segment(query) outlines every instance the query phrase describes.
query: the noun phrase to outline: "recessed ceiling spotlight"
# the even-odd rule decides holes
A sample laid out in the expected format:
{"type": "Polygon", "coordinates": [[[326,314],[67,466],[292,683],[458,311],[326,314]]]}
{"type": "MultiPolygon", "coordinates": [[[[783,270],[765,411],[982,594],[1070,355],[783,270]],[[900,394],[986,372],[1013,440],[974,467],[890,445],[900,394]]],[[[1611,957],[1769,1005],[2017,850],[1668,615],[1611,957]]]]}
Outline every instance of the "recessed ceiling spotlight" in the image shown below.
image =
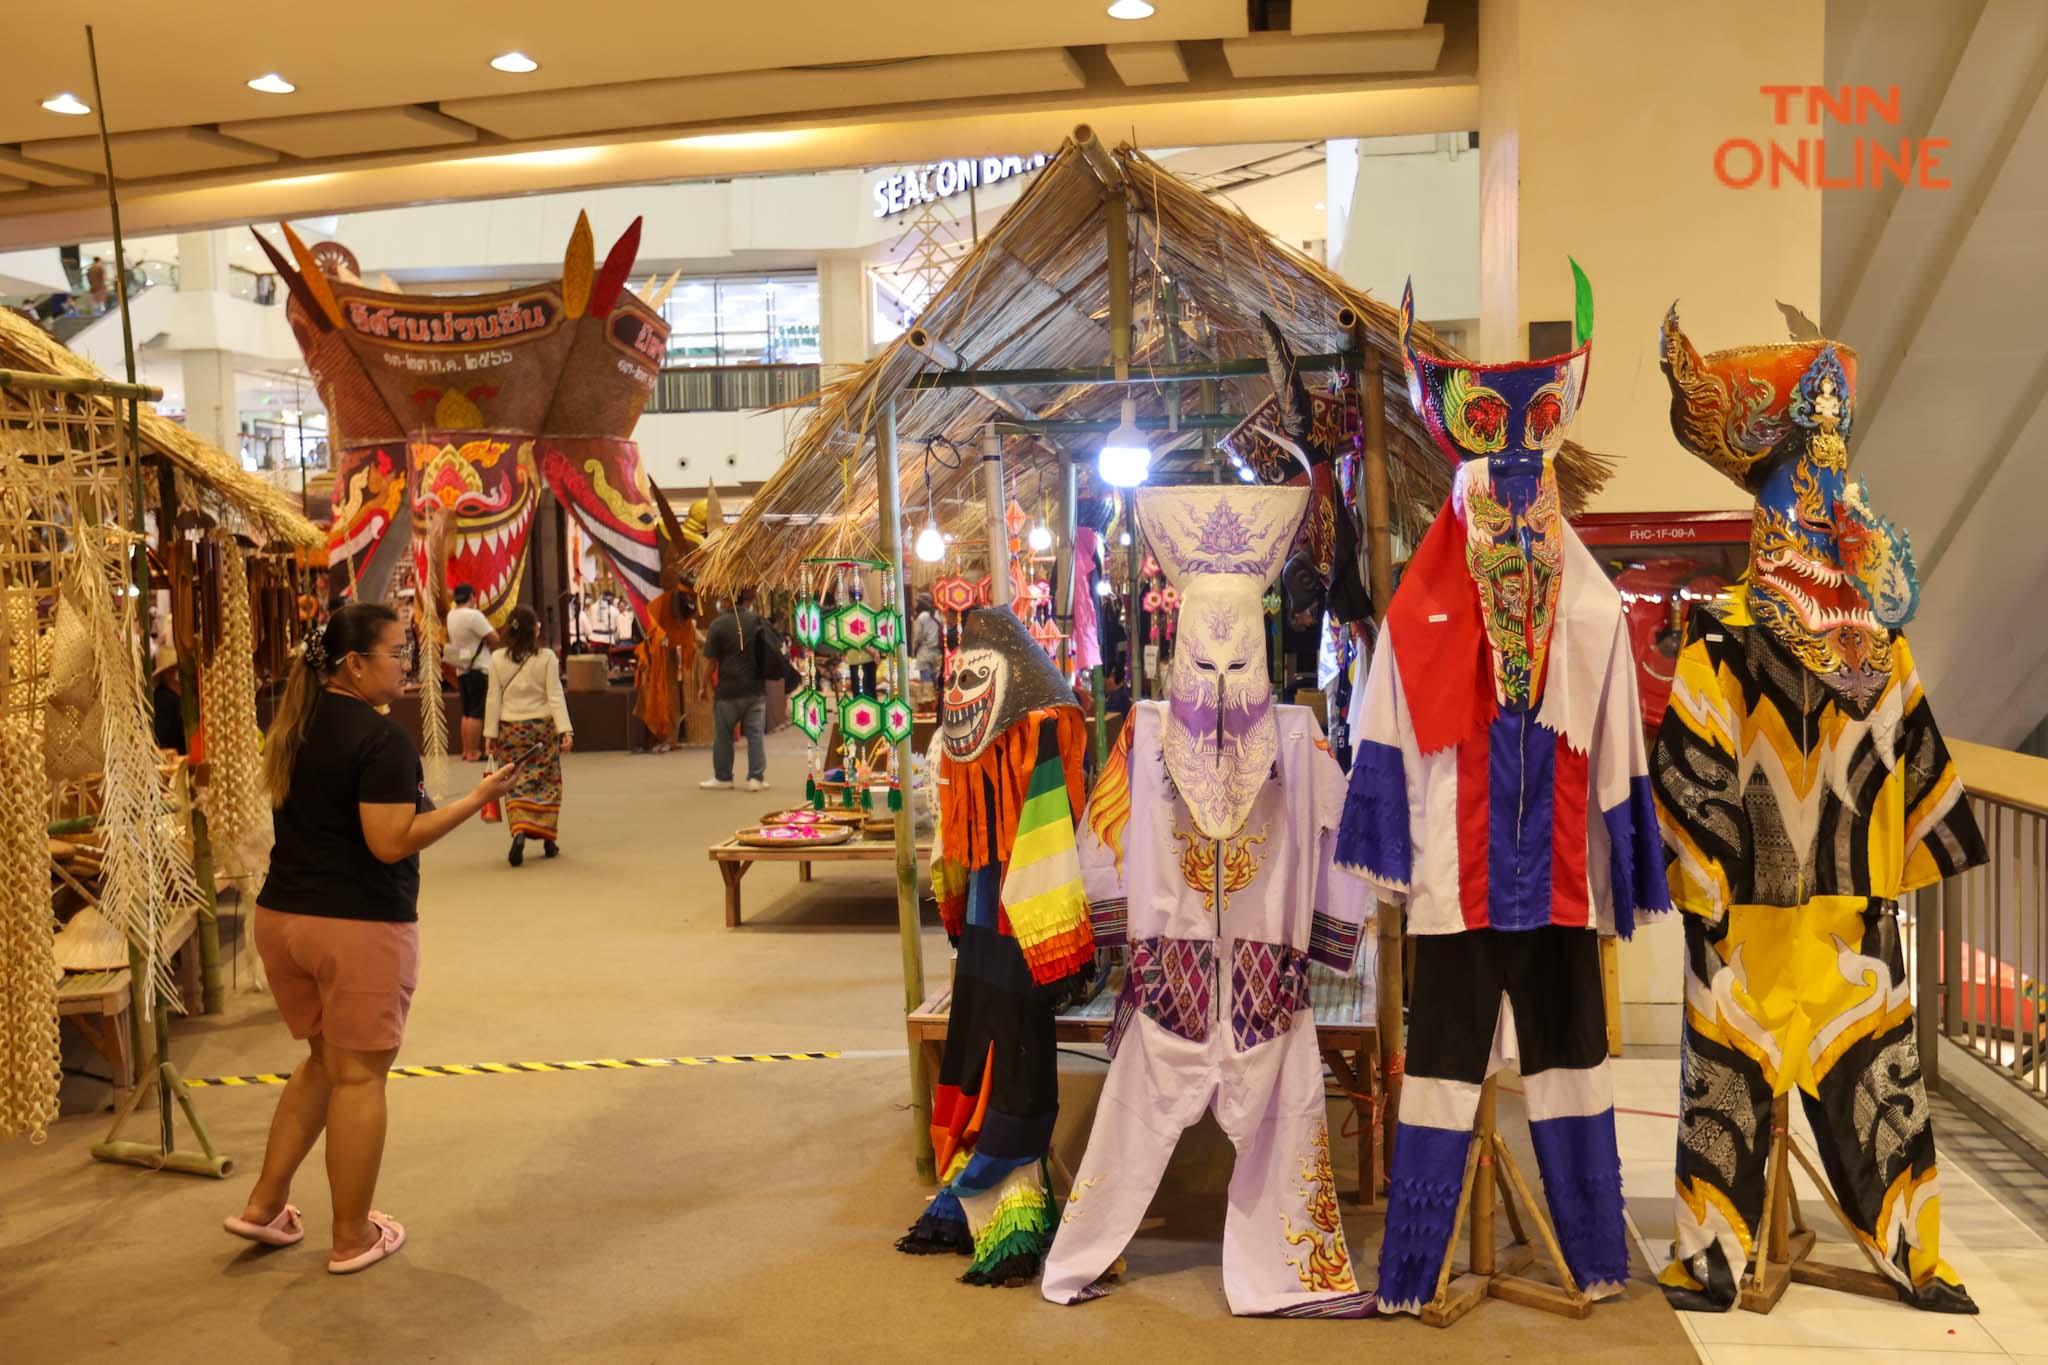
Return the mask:
{"type": "Polygon", "coordinates": [[[538,69],[539,63],[522,52],[515,50],[500,55],[491,59],[489,65],[493,68],[502,72],[514,74],[523,74],[532,72],[538,69]]]}
{"type": "Polygon", "coordinates": [[[65,115],[85,115],[91,113],[91,108],[69,92],[65,92],[41,101],[41,107],[49,112],[65,115]]]}
{"type": "Polygon", "coordinates": [[[272,72],[245,82],[249,88],[263,93],[280,94],[294,93],[296,87],[276,72],[272,72]]]}
{"type": "Polygon", "coordinates": [[[1108,8],[1107,12],[1110,17],[1121,20],[1141,20],[1152,16],[1155,12],[1155,6],[1146,0],[1116,0],[1108,8]]]}

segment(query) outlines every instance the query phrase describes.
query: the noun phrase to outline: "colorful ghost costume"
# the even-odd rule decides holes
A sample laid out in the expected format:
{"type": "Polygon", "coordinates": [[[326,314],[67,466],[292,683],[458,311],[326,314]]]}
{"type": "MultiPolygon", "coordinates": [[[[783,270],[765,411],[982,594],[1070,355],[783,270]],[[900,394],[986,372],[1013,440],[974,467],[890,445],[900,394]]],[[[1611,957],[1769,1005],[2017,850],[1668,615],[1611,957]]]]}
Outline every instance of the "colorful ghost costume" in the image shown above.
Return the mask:
{"type": "Polygon", "coordinates": [[[1798,1086],[1835,1196],[1906,1302],[1931,1310],[1974,1313],[1975,1306],[1939,1253],[1939,1197],[1934,1145],[1895,910],[1897,897],[1985,861],[1984,845],[1899,628],[1918,599],[1906,536],[1870,510],[1861,480],[1848,477],[1845,440],[1853,421],[1856,357],[1848,347],[1818,339],[1699,355],[1679,329],[1675,310],[1666,318],[1662,364],[1673,390],[1673,427],[1681,443],[1756,496],[1749,575],[1719,603],[1694,608],[1652,762],[1676,902],[1686,917],[1686,979],[1674,1258],[1660,1278],[1678,1307],[1732,1309],[1765,1205],[1772,1100],[1798,1086]]]}
{"type": "Polygon", "coordinates": [[[955,1251],[974,1257],[963,1281],[1001,1287],[1035,1276],[1056,1220],[1045,1169],[1058,1103],[1054,1014],[1092,961],[1094,949],[1074,838],[1074,823],[1082,806],[1086,733],[1080,711],[1048,658],[1008,609],[971,610],[942,700],[941,728],[935,744],[940,816],[932,854],[933,881],[943,922],[957,949],[949,1030],[933,1102],[931,1134],[944,1186],[897,1248],[915,1254],[955,1251]]]}
{"type": "Polygon", "coordinates": [[[1237,1149],[1224,1235],[1223,1284],[1232,1313],[1340,1317],[1366,1312],[1345,1243],[1330,1164],[1322,1069],[1307,986],[1310,959],[1349,971],[1366,909],[1361,886],[1328,874],[1344,782],[1310,710],[1272,704],[1260,603],[1302,521],[1307,489],[1148,489],[1138,494],[1138,518],[1149,547],[1182,597],[1168,703],[1137,703],[1093,796],[1082,833],[1082,859],[1098,942],[1127,945],[1130,958],[1109,1041],[1113,1058],[1090,1137],[1041,1285],[1045,1298],[1061,1304],[1086,1299],[1136,1231],[1183,1130],[1210,1109],[1237,1149]]]}
{"type": "Polygon", "coordinates": [[[1581,275],[1580,348],[1526,364],[1479,366],[1421,357],[1408,342],[1413,300],[1403,295],[1404,345],[1412,401],[1445,452],[1458,460],[1451,497],[1417,550],[1390,604],[1367,681],[1336,858],[1406,910],[1415,945],[1412,1012],[1377,1290],[1383,1311],[1415,1311],[1432,1298],[1450,1241],[1482,1082],[1509,1058],[1518,1056],[1542,1180],[1566,1262],[1584,1292],[1617,1293],[1629,1268],[1604,1026],[1598,934],[1630,935],[1641,918],[1669,908],[1620,595],[1562,516],[1553,459],[1585,387],[1591,303],[1581,275]]]}

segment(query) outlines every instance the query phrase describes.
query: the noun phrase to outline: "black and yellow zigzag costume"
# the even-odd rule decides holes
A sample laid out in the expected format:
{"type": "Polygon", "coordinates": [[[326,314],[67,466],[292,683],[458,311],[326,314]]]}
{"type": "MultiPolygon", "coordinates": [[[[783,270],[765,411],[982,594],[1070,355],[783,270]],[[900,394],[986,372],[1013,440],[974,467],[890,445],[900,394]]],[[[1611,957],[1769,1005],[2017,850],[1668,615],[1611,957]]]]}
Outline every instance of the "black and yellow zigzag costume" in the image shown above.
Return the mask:
{"type": "Polygon", "coordinates": [[[1816,676],[1750,615],[1747,590],[1738,586],[1723,604],[1694,610],[1650,768],[1670,861],[1672,902],[1686,913],[1686,980],[1674,1259],[1661,1278],[1678,1307],[1730,1308],[1763,1211],[1772,1099],[1798,1086],[1834,1194],[1908,1302],[1930,1310],[1973,1312],[1974,1306],[1939,1251],[1939,1201],[1934,1144],[1895,912],[1897,897],[1985,861],[1983,840],[1922,688],[1906,638],[1894,633],[1886,683],[1860,705],[1816,676]]]}

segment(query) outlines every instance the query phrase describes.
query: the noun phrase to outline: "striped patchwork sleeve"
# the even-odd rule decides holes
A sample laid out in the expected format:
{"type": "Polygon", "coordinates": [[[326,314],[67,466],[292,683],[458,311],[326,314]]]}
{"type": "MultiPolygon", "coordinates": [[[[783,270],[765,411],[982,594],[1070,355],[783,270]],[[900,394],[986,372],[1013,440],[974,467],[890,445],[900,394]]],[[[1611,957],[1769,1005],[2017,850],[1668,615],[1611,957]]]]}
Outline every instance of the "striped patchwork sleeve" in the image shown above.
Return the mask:
{"type": "Polygon", "coordinates": [[[1986,862],[1988,856],[1983,836],[1970,807],[1961,778],[1937,726],[1904,635],[1894,635],[1894,672],[1905,692],[1896,749],[1903,780],[1904,814],[1902,895],[1986,862]]]}
{"type": "Polygon", "coordinates": [[[1406,902],[1410,887],[1413,858],[1409,799],[1410,761],[1418,756],[1391,642],[1384,635],[1369,670],[1361,716],[1353,734],[1353,760],[1347,795],[1333,848],[1337,867],[1374,883],[1389,901],[1406,902]]]}
{"type": "Polygon", "coordinates": [[[1347,802],[1345,775],[1332,755],[1319,747],[1308,749],[1313,769],[1314,807],[1320,828],[1308,954],[1311,959],[1347,975],[1354,966],[1360,935],[1371,918],[1375,902],[1371,886],[1356,876],[1337,874],[1333,869],[1338,830],[1347,802]]]}
{"type": "Polygon", "coordinates": [[[1033,977],[1040,985],[1057,982],[1084,968],[1093,958],[1093,941],[1075,834],[1075,815],[1068,798],[1064,762],[1056,743],[1057,725],[1050,718],[1041,724],[1033,770],[1018,823],[1018,833],[1003,876],[1001,906],[1033,977]]]}
{"type": "Polygon", "coordinates": [[[1677,661],[1668,703],[1651,755],[1651,784],[1665,846],[1667,880],[1674,907],[1717,923],[1751,883],[1752,850],[1750,821],[1742,803],[1736,741],[1740,726],[1733,701],[1716,655],[1735,648],[1726,628],[1703,608],[1696,608],[1677,661]]]}
{"type": "Polygon", "coordinates": [[[1665,914],[1672,908],[1665,867],[1665,852],[1650,781],[1634,659],[1624,617],[1617,615],[1589,761],[1594,801],[1600,812],[1606,838],[1610,902],[1603,926],[1626,940],[1639,922],[1665,914]]]}

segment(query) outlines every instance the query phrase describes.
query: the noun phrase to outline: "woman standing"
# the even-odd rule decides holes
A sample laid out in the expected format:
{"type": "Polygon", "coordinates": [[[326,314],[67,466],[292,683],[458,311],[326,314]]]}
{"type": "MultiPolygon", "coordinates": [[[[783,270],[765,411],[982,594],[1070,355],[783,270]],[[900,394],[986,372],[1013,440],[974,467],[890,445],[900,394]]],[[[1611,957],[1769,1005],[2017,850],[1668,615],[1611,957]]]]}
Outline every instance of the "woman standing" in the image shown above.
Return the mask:
{"type": "Polygon", "coordinates": [[[405,732],[380,710],[402,694],[411,658],[397,614],[377,603],[342,607],[309,636],[302,659],[293,669],[266,740],[264,775],[274,809],[275,848],[255,914],[254,937],[282,1017],[310,1054],[291,1074],[272,1121],[261,1174],[241,1215],[224,1220],[229,1232],[266,1245],[290,1246],[305,1236],[298,1209],[287,1202],[293,1177],[324,1128],[333,1216],[330,1273],[351,1274],[390,1256],[405,1242],[405,1226],[371,1207],[386,1133],[385,1082],[400,1044],[418,973],[418,854],[510,788],[510,768],[492,771],[463,799],[437,811],[426,796],[420,760],[405,732]]]}
{"type": "Polygon", "coordinates": [[[483,733],[500,761],[516,763],[506,813],[512,837],[508,860],[513,867],[522,865],[526,839],[539,838],[547,858],[558,856],[557,829],[562,791],[560,755],[573,747],[573,736],[554,651],[539,645],[539,620],[532,607],[518,606],[507,624],[508,645],[490,663],[483,733]]]}

